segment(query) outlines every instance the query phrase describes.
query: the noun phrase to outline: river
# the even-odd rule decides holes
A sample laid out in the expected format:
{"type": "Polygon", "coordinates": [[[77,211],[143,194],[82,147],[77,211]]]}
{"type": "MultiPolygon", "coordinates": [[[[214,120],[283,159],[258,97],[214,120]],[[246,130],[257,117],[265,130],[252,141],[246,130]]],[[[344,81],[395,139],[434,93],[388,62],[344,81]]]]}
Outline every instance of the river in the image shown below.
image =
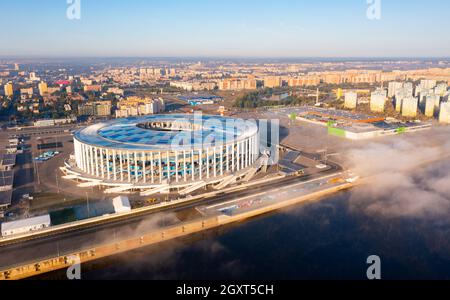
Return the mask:
{"type": "MultiPolygon", "coordinates": [[[[249,280],[272,279],[366,279],[367,259],[370,255],[377,255],[381,258],[382,279],[450,279],[450,249],[449,238],[450,227],[447,221],[426,218],[410,217],[387,217],[377,214],[371,214],[354,204],[357,200],[350,192],[344,192],[336,196],[256,218],[242,223],[175,241],[153,246],[91,263],[82,266],[82,279],[172,279],[183,280],[222,279],[249,280]]],[[[65,279],[65,271],[59,271],[44,275],[37,279],[65,279]]]]}

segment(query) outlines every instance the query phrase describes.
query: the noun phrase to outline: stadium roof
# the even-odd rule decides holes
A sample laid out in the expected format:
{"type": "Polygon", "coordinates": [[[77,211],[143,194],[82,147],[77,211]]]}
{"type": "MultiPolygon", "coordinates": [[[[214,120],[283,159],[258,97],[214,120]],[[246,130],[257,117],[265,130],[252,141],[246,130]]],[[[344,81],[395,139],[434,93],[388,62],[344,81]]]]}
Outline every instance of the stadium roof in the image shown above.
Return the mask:
{"type": "Polygon", "coordinates": [[[256,123],[216,116],[174,115],[153,115],[151,116],[137,117],[115,120],[90,126],[75,133],[75,138],[79,141],[86,144],[111,149],[137,151],[141,151],[158,150],[163,151],[167,150],[200,149],[207,147],[223,145],[239,140],[243,140],[250,136],[255,134],[258,130],[256,123]],[[187,123],[198,125],[203,129],[199,130],[168,130],[153,128],[145,128],[140,125],[152,122],[187,123]]]}

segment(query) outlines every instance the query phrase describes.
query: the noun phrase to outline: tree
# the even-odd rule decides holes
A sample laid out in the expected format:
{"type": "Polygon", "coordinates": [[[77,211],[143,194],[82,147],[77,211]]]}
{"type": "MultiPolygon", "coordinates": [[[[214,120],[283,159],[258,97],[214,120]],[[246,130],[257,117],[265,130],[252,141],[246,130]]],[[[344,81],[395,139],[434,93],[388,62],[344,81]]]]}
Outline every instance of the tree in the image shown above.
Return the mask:
{"type": "Polygon", "coordinates": [[[294,124],[297,119],[298,115],[298,114],[294,112],[289,115],[289,119],[291,120],[291,125],[294,124]]]}

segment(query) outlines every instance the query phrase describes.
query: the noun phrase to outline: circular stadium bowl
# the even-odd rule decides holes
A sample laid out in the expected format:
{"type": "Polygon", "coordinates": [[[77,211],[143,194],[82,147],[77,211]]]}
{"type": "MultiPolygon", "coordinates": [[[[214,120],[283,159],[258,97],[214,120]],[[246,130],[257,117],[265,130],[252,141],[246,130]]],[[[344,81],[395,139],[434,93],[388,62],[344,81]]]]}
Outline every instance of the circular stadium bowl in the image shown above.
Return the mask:
{"type": "Polygon", "coordinates": [[[238,172],[250,167],[259,157],[259,143],[258,126],[253,122],[214,116],[178,115],[154,115],[115,120],[97,124],[83,129],[74,134],[75,162],[77,170],[92,179],[115,184],[154,185],[172,183],[184,183],[209,180],[238,172]]]}

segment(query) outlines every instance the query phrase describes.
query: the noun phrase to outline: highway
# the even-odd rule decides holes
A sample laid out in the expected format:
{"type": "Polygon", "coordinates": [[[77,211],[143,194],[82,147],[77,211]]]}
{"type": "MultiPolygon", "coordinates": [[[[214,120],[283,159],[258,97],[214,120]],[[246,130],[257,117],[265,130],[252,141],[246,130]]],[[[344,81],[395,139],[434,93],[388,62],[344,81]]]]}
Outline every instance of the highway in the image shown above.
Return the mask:
{"type": "Polygon", "coordinates": [[[178,222],[173,214],[185,210],[192,209],[200,205],[212,205],[265,192],[268,193],[281,187],[285,188],[302,182],[311,180],[338,173],[342,171],[340,166],[328,162],[332,169],[313,175],[298,177],[290,177],[264,185],[225,194],[208,199],[202,199],[186,203],[180,204],[174,207],[167,207],[130,218],[123,219],[89,227],[63,232],[0,247],[0,269],[4,269],[46,258],[68,254],[97,245],[127,237],[139,235],[158,227],[176,224],[178,222]]]}

